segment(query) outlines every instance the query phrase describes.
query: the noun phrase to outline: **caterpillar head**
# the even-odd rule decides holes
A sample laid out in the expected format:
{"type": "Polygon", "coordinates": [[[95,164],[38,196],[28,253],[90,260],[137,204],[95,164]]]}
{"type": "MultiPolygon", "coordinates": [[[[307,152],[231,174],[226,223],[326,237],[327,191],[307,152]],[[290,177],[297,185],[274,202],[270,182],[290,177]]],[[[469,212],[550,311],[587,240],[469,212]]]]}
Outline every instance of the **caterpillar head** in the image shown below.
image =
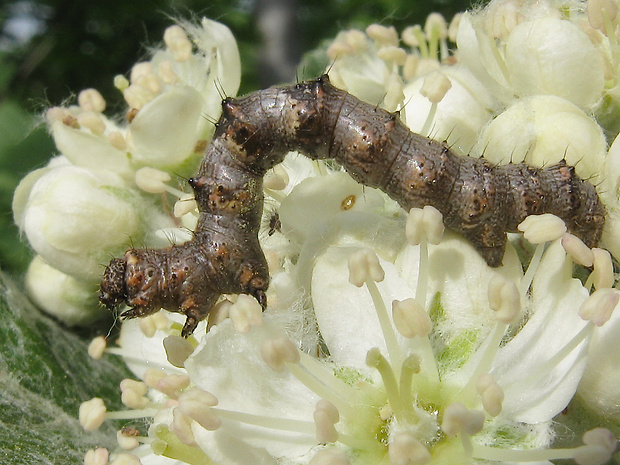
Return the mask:
{"type": "Polygon", "coordinates": [[[114,308],[127,300],[128,296],[127,288],[125,278],[127,263],[125,258],[116,258],[111,260],[105,271],[100,285],[99,296],[99,301],[104,305],[110,309],[114,308]]]}

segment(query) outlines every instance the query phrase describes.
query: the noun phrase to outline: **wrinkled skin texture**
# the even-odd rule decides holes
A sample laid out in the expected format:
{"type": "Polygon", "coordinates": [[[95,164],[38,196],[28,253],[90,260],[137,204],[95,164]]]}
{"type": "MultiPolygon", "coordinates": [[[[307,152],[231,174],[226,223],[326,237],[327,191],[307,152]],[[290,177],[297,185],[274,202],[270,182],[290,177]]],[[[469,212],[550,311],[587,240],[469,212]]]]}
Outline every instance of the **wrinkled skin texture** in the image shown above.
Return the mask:
{"type": "Polygon", "coordinates": [[[254,296],[264,308],[269,280],[268,268],[257,238],[263,204],[262,183],[265,172],[282,161],[288,151],[298,151],[313,159],[336,159],[358,182],[381,189],[406,209],[431,205],[441,212],[447,227],[460,233],[471,242],[490,266],[500,267],[507,240],[506,232],[516,232],[517,225],[531,214],[552,213],[564,220],[568,229],[590,246],[595,246],[600,238],[606,214],[593,186],[576,175],[574,169],[563,162],[546,168],[534,168],[524,164],[494,166],[485,160],[456,156],[445,145],[409,131],[400,121],[398,115],[363,102],[330,84],[327,75],[318,79],[286,87],[261,90],[238,99],[227,98],[222,102],[223,111],[213,140],[207,148],[197,175],[189,180],[201,214],[193,239],[184,244],[163,249],[129,249],[123,258],[111,260],[101,283],[100,301],[111,308],[125,302],[132,308],[121,315],[127,318],[149,315],[163,308],[188,316],[181,335],[187,337],[207,315],[220,295],[226,293],[247,293],[254,296]]]}

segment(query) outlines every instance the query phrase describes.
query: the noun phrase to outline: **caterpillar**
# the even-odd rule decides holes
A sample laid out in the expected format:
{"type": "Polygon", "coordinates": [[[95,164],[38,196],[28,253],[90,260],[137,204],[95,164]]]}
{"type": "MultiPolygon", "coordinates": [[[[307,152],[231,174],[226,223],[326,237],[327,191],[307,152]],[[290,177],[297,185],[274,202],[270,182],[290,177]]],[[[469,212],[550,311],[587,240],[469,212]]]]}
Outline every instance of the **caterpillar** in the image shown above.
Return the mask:
{"type": "Polygon", "coordinates": [[[491,267],[500,267],[507,240],[506,232],[516,232],[518,224],[531,214],[552,213],[564,220],[568,229],[591,247],[599,242],[605,218],[605,211],[593,185],[577,176],[574,168],[563,162],[541,169],[522,164],[494,165],[483,159],[456,156],[446,145],[414,133],[401,123],[399,116],[362,101],[330,84],[328,75],[286,87],[275,87],[257,91],[239,99],[227,98],[222,101],[222,115],[217,123],[213,140],[207,147],[197,175],[188,181],[194,191],[200,215],[192,240],[162,249],[129,249],[122,258],[114,258],[105,270],[100,287],[99,301],[111,309],[124,302],[131,307],[120,316],[127,318],[146,316],[163,308],[186,315],[182,336],[187,337],[206,316],[221,294],[248,293],[265,308],[269,276],[267,264],[258,240],[263,203],[263,177],[267,170],[280,163],[289,151],[298,151],[313,159],[336,159],[357,182],[381,189],[405,209],[430,205],[442,212],[446,227],[460,233],[469,240],[491,267]]]}

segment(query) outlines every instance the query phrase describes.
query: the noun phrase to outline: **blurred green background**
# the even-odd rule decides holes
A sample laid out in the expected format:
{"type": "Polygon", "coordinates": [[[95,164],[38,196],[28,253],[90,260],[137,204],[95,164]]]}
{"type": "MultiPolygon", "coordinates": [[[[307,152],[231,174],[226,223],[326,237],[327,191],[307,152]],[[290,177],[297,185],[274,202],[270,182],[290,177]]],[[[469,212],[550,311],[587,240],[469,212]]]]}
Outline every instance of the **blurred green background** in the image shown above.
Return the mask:
{"type": "MultiPolygon", "coordinates": [[[[164,30],[177,18],[191,19],[206,16],[220,21],[230,27],[237,39],[242,57],[243,73],[241,94],[280,82],[292,81],[303,54],[318,47],[344,29],[365,27],[374,22],[395,26],[399,32],[408,25],[424,22],[429,12],[438,11],[449,21],[455,13],[470,7],[470,0],[384,0],[369,2],[350,0],[313,0],[304,2],[289,0],[123,0],[91,1],[57,0],[38,1],[24,0],[0,1],[0,269],[15,275],[24,273],[32,253],[13,224],[11,205],[13,192],[19,181],[28,171],[44,165],[56,150],[39,116],[49,106],[72,100],[82,88],[96,87],[108,102],[107,114],[114,114],[122,108],[122,98],[111,83],[116,74],[126,74],[134,63],[147,54],[148,47],[161,41],[164,30]]],[[[302,69],[303,78],[313,77],[314,70],[302,69]]]]}

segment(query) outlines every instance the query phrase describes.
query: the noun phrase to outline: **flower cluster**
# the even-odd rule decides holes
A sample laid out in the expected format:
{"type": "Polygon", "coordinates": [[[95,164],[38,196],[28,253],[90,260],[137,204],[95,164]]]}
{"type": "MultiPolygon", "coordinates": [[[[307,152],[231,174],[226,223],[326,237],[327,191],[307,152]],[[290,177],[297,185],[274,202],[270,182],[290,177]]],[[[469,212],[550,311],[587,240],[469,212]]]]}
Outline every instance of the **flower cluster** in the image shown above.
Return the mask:
{"type": "MultiPolygon", "coordinates": [[[[524,233],[508,245],[502,268],[491,269],[463,238],[443,229],[441,214],[430,207],[404,212],[381,191],[362,187],[330,163],[312,162],[294,153],[265,177],[266,213],[260,239],[272,273],[266,314],[248,296],[226,296],[189,339],[180,338],[180,316],[163,312],[123,323],[118,347],[107,348],[103,337],[92,342],[92,357],[107,352],[121,356],[137,377],[120,384],[126,411],[108,412],[101,398],[83,403],[79,416],[87,432],[107,420],[129,420],[118,434],[118,450],[89,450],[85,464],[292,464],[335,465],[455,463],[540,463],[569,458],[582,465],[604,464],[615,451],[616,439],[608,429],[583,427],[583,443],[571,448],[555,448],[554,419],[578,392],[589,407],[610,417],[619,413],[618,372],[611,347],[618,347],[620,324],[612,254],[618,258],[620,142],[607,146],[617,136],[617,5],[612,1],[495,0],[483,9],[457,16],[450,25],[438,14],[431,15],[424,27],[414,26],[401,32],[379,25],[339,34],[326,53],[335,61],[329,71],[332,82],[365,100],[397,111],[414,131],[446,141],[461,155],[483,156],[497,163],[525,161],[538,166],[565,160],[598,186],[609,213],[604,249],[587,247],[553,215],[530,217],[518,227],[524,233]],[[147,429],[131,426],[135,418],[148,418],[147,429]]],[[[206,19],[201,27],[173,26],[164,35],[165,48],[134,68],[130,79],[115,79],[130,108],[123,126],[103,117],[104,102],[94,90],[80,93],[77,107],[51,109],[47,115],[61,156],[22,180],[14,200],[15,218],[38,254],[28,274],[35,298],[45,307],[76,308],[72,321],[85,320],[89,288],[99,278],[99,265],[125,246],[128,236],[150,245],[186,238],[196,219],[192,197],[167,185],[171,173],[191,173],[213,127],[201,117],[219,113],[218,85],[233,96],[239,79],[238,53],[228,29],[206,19]],[[170,195],[180,200],[169,209],[170,195]]]]}
{"type": "Polygon", "coordinates": [[[608,322],[620,294],[609,287],[610,263],[598,262],[591,284],[598,289],[593,294],[569,273],[573,264],[595,259],[596,253],[570,234],[556,217],[532,218],[523,225],[527,239],[539,245],[525,274],[514,249],[509,247],[502,269],[490,269],[469,243],[444,230],[440,213],[429,207],[401,214],[381,191],[362,188],[343,173],[325,169],[324,175],[311,176],[294,186],[278,207],[283,232],[273,235],[288,237],[288,250],[267,245],[270,254],[281,261],[268,295],[270,307],[262,318],[258,304],[247,295],[218,305],[218,317],[204,336],[205,322],[188,341],[180,338],[180,316],[162,313],[123,324],[118,348],[107,348],[101,338],[93,344],[93,355],[108,351],[122,356],[140,381],[125,380],[120,387],[127,411],[107,412],[100,398],[85,403],[80,414],[85,429],[94,429],[106,419],[152,418],[147,435],[126,437],[121,429],[114,463],[166,463],[164,457],[189,463],[262,464],[393,464],[464,463],[480,460],[545,463],[553,458],[573,458],[580,464],[603,464],[615,449],[615,439],[608,430],[596,429],[585,434],[583,445],[570,449],[549,449],[554,437],[553,419],[573,397],[588,363],[588,342],[600,326],[617,333],[619,319],[608,322]]]}
{"type": "Polygon", "coordinates": [[[77,97],[77,105],[49,108],[46,119],[59,152],[46,166],[27,175],[18,186],[13,201],[14,219],[37,255],[27,273],[27,286],[36,303],[68,324],[83,324],[101,315],[95,299],[103,265],[113,256],[123,253],[130,239],[145,246],[166,246],[172,241],[186,241],[196,221],[192,196],[164,183],[176,177],[189,176],[195,171],[205,145],[212,135],[214,127],[209,118],[217,119],[221,110],[221,95],[235,95],[240,82],[240,59],[234,37],[224,25],[206,19],[199,25],[182,24],[169,27],[164,34],[164,48],[155,52],[149,61],[138,63],[132,68],[129,80],[120,75],[115,78],[115,85],[122,92],[128,106],[124,121],[116,122],[103,115],[107,103],[96,89],[83,90],[77,97]],[[180,201],[172,209],[169,205],[173,197],[180,201]]]}

